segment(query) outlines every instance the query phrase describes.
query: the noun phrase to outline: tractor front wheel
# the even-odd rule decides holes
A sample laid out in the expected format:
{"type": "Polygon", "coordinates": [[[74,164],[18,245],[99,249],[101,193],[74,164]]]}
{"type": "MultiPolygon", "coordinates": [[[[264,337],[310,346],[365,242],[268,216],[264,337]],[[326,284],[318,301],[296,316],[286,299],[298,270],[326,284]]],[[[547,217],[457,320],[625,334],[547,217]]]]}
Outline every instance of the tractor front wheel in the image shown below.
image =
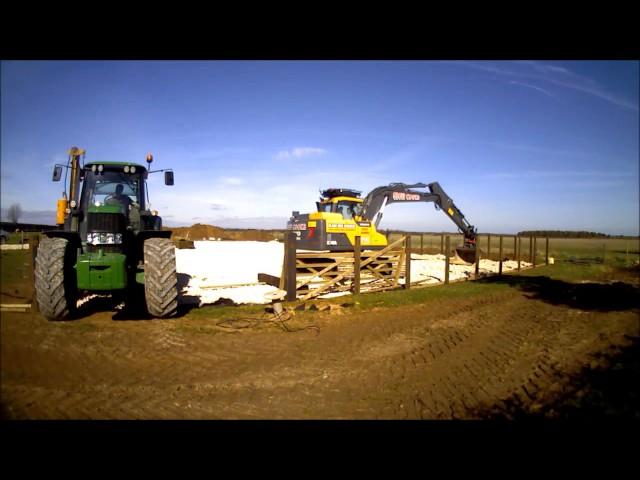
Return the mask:
{"type": "Polygon", "coordinates": [[[177,276],[176,271],[175,248],[172,242],[165,238],[151,238],[144,241],[144,279],[145,297],[148,313],[154,317],[163,318],[174,316],[177,311],[177,276]]]}
{"type": "Polygon", "coordinates": [[[63,238],[44,238],[39,244],[35,261],[35,292],[40,312],[49,320],[64,320],[76,312],[77,288],[75,272],[73,268],[75,264],[75,251],[70,245],[68,240],[63,238]]]}

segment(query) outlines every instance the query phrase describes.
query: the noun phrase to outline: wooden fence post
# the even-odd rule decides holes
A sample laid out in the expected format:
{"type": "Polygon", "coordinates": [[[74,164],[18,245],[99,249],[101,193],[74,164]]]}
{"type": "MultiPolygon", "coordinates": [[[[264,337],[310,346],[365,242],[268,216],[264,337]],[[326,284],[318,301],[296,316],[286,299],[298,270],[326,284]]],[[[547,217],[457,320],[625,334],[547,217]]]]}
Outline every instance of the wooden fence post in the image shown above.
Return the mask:
{"type": "Polygon", "coordinates": [[[533,238],[531,235],[529,238],[529,259],[528,257],[529,263],[533,263],[533,238]]]}
{"type": "Polygon", "coordinates": [[[517,236],[514,236],[513,253],[513,259],[515,259],[517,250],[517,236]]]}
{"type": "Polygon", "coordinates": [[[535,235],[533,238],[533,250],[532,248],[533,254],[533,258],[532,263],[535,268],[536,263],[537,249],[537,238],[535,235]]]}
{"type": "Polygon", "coordinates": [[[545,242],[545,265],[548,265],[549,263],[549,237],[547,234],[545,242]]]}
{"type": "Polygon", "coordinates": [[[294,232],[287,232],[285,248],[286,249],[285,256],[285,289],[287,292],[285,299],[288,301],[295,301],[296,299],[297,282],[296,261],[296,236],[294,232]]]}
{"type": "Polygon", "coordinates": [[[38,249],[39,245],[39,239],[40,234],[35,234],[37,235],[31,237],[29,241],[30,245],[32,262],[31,266],[32,280],[33,295],[33,299],[31,303],[31,312],[39,312],[38,304],[37,299],[35,293],[35,263],[38,249]]]}
{"type": "Polygon", "coordinates": [[[522,237],[518,236],[517,237],[518,244],[517,253],[517,270],[520,271],[521,267],[521,241],[522,237]]]}
{"type": "MultiPolygon", "coordinates": [[[[411,235],[407,235],[405,242],[405,282],[404,289],[410,289],[411,277],[411,235]]],[[[400,265],[397,267],[400,268],[400,265]]]]}
{"type": "Polygon", "coordinates": [[[503,237],[504,236],[500,235],[499,240],[499,275],[502,275],[503,261],[503,237]]]}
{"type": "Polygon", "coordinates": [[[355,237],[354,260],[354,278],[353,282],[354,294],[360,294],[360,273],[361,253],[361,238],[359,234],[355,237]]]}
{"type": "Polygon", "coordinates": [[[490,261],[491,257],[491,234],[488,234],[487,237],[488,248],[487,249],[487,257],[490,261]]]}
{"type": "Polygon", "coordinates": [[[476,256],[475,260],[476,264],[475,278],[477,279],[480,275],[480,239],[476,238],[476,256]]]}
{"type": "Polygon", "coordinates": [[[441,239],[440,250],[440,254],[444,254],[444,235],[445,234],[441,233],[441,239]]]}
{"type": "Polygon", "coordinates": [[[423,254],[424,254],[424,233],[421,233],[420,239],[421,237],[420,244],[420,253],[423,254]]]}
{"type": "Polygon", "coordinates": [[[448,235],[446,238],[445,265],[445,270],[444,283],[447,284],[449,283],[449,268],[450,262],[449,258],[450,248],[450,238],[448,235]]]}

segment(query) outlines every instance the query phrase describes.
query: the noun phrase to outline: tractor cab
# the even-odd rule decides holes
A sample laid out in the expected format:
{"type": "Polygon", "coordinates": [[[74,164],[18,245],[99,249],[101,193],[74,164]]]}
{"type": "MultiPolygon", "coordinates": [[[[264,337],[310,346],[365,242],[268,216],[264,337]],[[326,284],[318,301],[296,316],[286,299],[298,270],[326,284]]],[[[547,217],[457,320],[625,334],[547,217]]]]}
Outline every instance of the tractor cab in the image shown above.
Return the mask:
{"type": "Polygon", "coordinates": [[[146,210],[145,193],[146,181],[148,171],[144,166],[132,163],[108,162],[90,163],[84,166],[80,175],[83,181],[80,202],[80,210],[83,214],[79,223],[79,230],[81,238],[89,244],[102,243],[99,235],[95,238],[95,233],[116,233],[116,239],[126,236],[126,232],[138,233],[142,230],[161,230],[162,225],[161,218],[146,210]]]}

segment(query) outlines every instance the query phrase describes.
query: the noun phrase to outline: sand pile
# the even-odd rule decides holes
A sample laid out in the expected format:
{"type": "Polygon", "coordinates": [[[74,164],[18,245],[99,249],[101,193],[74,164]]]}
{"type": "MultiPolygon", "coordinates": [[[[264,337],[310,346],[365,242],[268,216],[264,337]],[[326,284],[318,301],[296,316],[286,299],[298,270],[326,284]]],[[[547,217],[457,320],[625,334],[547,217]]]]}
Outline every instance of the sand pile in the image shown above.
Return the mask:
{"type": "Polygon", "coordinates": [[[172,231],[171,239],[175,240],[180,238],[194,241],[201,240],[224,240],[247,241],[260,241],[267,242],[275,239],[274,233],[268,231],[252,229],[240,230],[227,230],[220,227],[204,224],[195,224],[189,227],[168,227],[164,229],[172,231]]]}
{"type": "MultiPolygon", "coordinates": [[[[277,277],[281,277],[284,252],[284,244],[277,241],[264,242],[254,241],[194,241],[195,249],[176,249],[177,272],[182,278],[181,284],[185,285],[180,293],[183,299],[189,297],[201,305],[216,303],[226,298],[237,304],[247,303],[260,304],[271,303],[271,296],[279,291],[276,287],[257,283],[258,273],[265,273],[277,277]]],[[[411,254],[411,283],[434,284],[444,282],[445,255],[429,255],[411,254]]],[[[449,281],[472,278],[475,272],[475,265],[449,264],[449,281]]],[[[497,273],[499,269],[499,262],[481,258],[479,269],[481,274],[497,273]]],[[[504,261],[503,272],[517,269],[517,261],[504,261]]],[[[530,266],[528,262],[520,262],[523,268],[530,266]]],[[[404,279],[400,279],[400,283],[404,283],[404,279]]]]}

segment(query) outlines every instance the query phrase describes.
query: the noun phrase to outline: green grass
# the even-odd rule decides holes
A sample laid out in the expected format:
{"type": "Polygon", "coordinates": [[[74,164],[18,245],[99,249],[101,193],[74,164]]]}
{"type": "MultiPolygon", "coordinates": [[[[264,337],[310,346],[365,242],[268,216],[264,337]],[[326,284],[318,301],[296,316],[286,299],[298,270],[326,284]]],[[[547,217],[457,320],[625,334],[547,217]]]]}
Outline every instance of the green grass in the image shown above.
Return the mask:
{"type": "Polygon", "coordinates": [[[375,307],[391,307],[423,303],[434,300],[443,299],[454,299],[465,298],[470,296],[481,295],[503,291],[505,291],[510,287],[500,284],[494,284],[488,285],[475,282],[461,282],[454,284],[412,289],[408,290],[397,290],[357,295],[353,297],[358,304],[358,308],[363,309],[375,307]]]}
{"type": "Polygon", "coordinates": [[[37,237],[42,238],[42,234],[38,232],[14,232],[9,234],[6,244],[14,244],[28,243],[32,239],[37,237]]]}
{"type": "Polygon", "coordinates": [[[30,299],[33,295],[31,264],[31,250],[2,250],[0,258],[0,284],[3,303],[25,303],[22,299],[30,299]]]}
{"type": "Polygon", "coordinates": [[[5,250],[1,252],[0,269],[0,282],[3,286],[18,283],[29,277],[31,261],[30,259],[31,251],[29,250],[5,250]]]}

